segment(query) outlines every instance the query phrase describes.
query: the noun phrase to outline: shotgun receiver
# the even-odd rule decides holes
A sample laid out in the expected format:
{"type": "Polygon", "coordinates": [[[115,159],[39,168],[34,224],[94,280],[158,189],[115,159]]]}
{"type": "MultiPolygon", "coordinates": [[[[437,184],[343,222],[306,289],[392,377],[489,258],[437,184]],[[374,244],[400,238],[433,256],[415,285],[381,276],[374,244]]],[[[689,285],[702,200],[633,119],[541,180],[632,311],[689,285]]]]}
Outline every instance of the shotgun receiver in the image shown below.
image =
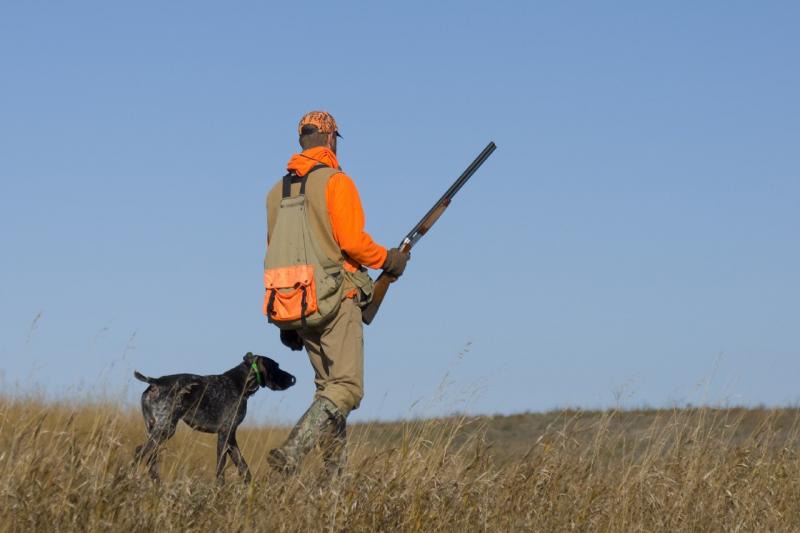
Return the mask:
{"type": "MultiPolygon", "coordinates": [[[[495,142],[490,142],[486,147],[451,186],[428,212],[405,237],[399,246],[400,251],[408,253],[416,243],[434,224],[450,204],[452,199],[467,181],[488,158],[496,148],[495,142]]],[[[389,285],[397,279],[383,271],[376,281],[371,302],[362,312],[362,319],[365,324],[371,324],[388,290],[389,285]]]]}

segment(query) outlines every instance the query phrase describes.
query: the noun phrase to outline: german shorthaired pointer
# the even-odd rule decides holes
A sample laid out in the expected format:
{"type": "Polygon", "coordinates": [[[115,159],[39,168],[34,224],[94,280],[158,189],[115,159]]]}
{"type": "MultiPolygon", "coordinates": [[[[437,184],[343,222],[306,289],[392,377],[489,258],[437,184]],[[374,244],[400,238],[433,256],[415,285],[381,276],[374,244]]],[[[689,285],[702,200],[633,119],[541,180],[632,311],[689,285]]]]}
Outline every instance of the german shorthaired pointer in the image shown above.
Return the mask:
{"type": "Polygon", "coordinates": [[[181,419],[195,430],[218,434],[216,475],[219,482],[224,483],[223,471],[228,454],[246,483],[252,477],[236,441],[236,429],[246,416],[247,399],[261,387],[267,387],[273,390],[284,390],[295,384],[295,377],[279,368],[279,364],[267,357],[252,354],[248,352],[244,357],[242,363],[222,374],[203,376],[191,374],[178,374],[153,378],[134,372],[136,378],[150,385],[142,394],[141,405],[148,436],[147,441],[136,449],[135,455],[136,463],[147,462],[151,478],[158,481],[157,455],[162,444],[174,435],[177,423],[181,419]]]}

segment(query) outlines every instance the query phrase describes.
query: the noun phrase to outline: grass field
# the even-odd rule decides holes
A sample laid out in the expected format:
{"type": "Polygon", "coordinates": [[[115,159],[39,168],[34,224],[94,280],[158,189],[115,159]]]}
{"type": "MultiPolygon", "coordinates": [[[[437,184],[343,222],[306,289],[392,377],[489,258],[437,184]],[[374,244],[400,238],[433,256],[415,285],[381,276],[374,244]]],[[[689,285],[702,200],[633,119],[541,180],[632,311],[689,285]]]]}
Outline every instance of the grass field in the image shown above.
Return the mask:
{"type": "Polygon", "coordinates": [[[320,482],[320,461],[312,456],[299,476],[286,480],[268,470],[264,453],[281,442],[289,428],[240,428],[239,443],[254,473],[254,483],[244,486],[229,463],[226,485],[219,487],[213,479],[215,437],[190,431],[184,425],[167,445],[161,460],[162,484],[157,486],[130,466],[134,447],[145,437],[140,413],[118,405],[86,402],[48,404],[32,399],[0,399],[0,528],[4,531],[184,530],[189,531],[567,531],[800,531],[800,413],[796,410],[691,409],[683,410],[604,412],[561,412],[475,418],[460,416],[437,420],[353,425],[351,432],[348,474],[330,483],[320,482]]]}

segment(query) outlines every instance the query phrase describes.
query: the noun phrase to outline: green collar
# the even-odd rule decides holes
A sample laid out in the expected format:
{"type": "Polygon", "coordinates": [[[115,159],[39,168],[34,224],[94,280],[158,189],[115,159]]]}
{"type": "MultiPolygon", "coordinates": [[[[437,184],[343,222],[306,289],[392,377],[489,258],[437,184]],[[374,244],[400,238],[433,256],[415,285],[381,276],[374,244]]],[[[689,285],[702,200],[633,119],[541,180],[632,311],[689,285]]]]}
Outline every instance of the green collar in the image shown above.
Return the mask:
{"type": "Polygon", "coordinates": [[[253,361],[251,365],[252,370],[255,372],[257,380],[258,385],[260,386],[264,386],[262,380],[261,374],[257,366],[256,361],[253,361]]]}

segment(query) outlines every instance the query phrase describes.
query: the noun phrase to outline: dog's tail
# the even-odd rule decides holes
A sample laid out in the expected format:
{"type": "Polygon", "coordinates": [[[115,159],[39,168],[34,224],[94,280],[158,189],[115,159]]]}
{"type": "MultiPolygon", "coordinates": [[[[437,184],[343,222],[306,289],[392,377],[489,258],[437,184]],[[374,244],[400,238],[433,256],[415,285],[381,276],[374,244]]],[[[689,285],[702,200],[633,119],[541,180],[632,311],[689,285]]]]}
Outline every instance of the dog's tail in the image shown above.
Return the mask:
{"type": "Polygon", "coordinates": [[[143,382],[145,382],[149,384],[155,383],[157,379],[149,377],[142,374],[137,371],[134,371],[134,374],[135,378],[143,382]]]}

